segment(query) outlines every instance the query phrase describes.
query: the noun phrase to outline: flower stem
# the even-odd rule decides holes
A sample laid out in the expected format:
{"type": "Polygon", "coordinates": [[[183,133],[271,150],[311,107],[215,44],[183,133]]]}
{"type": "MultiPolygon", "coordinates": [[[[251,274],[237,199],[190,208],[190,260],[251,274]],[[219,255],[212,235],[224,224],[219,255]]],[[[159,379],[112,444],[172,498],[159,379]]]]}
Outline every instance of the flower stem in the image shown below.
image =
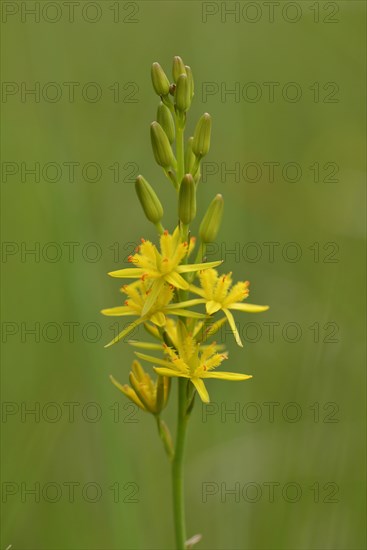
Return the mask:
{"type": "Polygon", "coordinates": [[[186,534],[184,500],[184,488],[183,467],[184,451],[186,434],[186,430],[188,418],[187,411],[187,380],[183,378],[178,378],[178,417],[176,443],[174,458],[172,464],[172,477],[173,499],[174,521],[175,526],[176,544],[177,550],[185,550],[186,534]]]}
{"type": "Polygon", "coordinates": [[[185,168],[184,165],[184,126],[181,126],[180,120],[176,116],[176,147],[177,169],[177,175],[178,189],[184,175],[185,168]]]}

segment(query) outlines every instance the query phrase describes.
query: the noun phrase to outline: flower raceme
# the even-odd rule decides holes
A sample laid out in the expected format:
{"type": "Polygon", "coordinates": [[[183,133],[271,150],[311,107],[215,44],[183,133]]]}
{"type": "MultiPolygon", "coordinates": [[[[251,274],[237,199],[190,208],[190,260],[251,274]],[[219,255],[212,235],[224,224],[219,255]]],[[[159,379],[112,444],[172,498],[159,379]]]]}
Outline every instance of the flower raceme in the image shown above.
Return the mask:
{"type": "Polygon", "coordinates": [[[184,493],[182,469],[186,427],[197,392],[204,403],[210,402],[205,382],[209,378],[237,381],[248,380],[252,375],[216,370],[228,356],[223,347],[212,341],[212,337],[228,322],[238,345],[242,345],[232,311],[259,312],[266,311],[269,307],[244,302],[250,293],[248,280],[232,285],[232,273],[221,275],[215,270],[223,261],[206,262],[207,244],[215,241],[220,229],[224,206],[223,195],[217,194],[211,201],[202,220],[197,224],[199,243],[196,259],[192,261],[190,256],[196,244],[191,232],[197,213],[197,194],[201,177],[202,160],[210,151],[212,121],[209,113],[204,113],[199,120],[192,135],[185,135],[188,112],[194,97],[194,82],[192,70],[179,56],[174,56],[172,70],[173,81],[158,63],[153,63],[151,75],[153,87],[160,100],[155,119],[149,127],[154,158],[177,193],[177,212],[178,224],[172,234],[164,229],[164,208],[153,186],[141,174],[136,179],[135,190],[146,219],[153,225],[159,237],[159,245],[145,239],[129,258],[131,266],[108,273],[111,277],[131,280],[120,289],[125,298],[117,306],[103,309],[102,313],[108,317],[134,317],[106,347],[110,346],[131,333],[135,327],[142,326],[151,337],[150,341],[130,340],[129,344],[139,349],[134,352],[138,358],[151,364],[156,374],[156,378],[145,371],[137,359],[133,363],[127,384],[123,385],[111,376],[112,383],[129,399],[143,410],[153,415],[168,458],[172,461],[172,478],[176,543],[176,550],[192,547],[195,537],[187,539],[184,518],[184,493]],[[173,446],[169,429],[160,415],[168,401],[171,378],[177,378],[177,397],[178,407],[176,440],[173,446]]]}

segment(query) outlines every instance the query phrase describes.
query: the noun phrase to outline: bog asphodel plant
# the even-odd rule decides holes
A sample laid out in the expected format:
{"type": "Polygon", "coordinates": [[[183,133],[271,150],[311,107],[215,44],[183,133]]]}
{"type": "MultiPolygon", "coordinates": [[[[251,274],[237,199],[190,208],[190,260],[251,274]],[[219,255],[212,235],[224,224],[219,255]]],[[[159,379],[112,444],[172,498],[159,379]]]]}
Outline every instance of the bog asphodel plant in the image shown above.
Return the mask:
{"type": "Polygon", "coordinates": [[[135,189],[145,215],[158,232],[157,243],[144,239],[129,260],[131,266],[108,273],[112,277],[131,281],[120,288],[126,299],[122,304],[102,310],[103,315],[136,317],[106,347],[110,346],[127,337],[138,325],[142,325],[151,337],[150,341],[128,341],[136,349],[135,354],[139,360],[153,367],[147,372],[136,358],[133,362],[128,384],[123,385],[111,376],[112,382],[123,394],[140,408],[154,416],[167,454],[172,464],[173,506],[177,550],[191,548],[199,539],[198,534],[187,541],[185,524],[183,474],[183,456],[187,423],[197,394],[204,403],[209,403],[209,394],[205,383],[209,378],[240,382],[249,379],[252,375],[216,370],[229,357],[222,346],[210,341],[227,322],[238,346],[243,346],[232,312],[256,313],[265,311],[269,307],[246,303],[249,292],[249,281],[243,281],[233,284],[232,273],[219,274],[217,270],[222,264],[221,260],[208,262],[205,257],[207,244],[215,240],[220,227],[224,203],[220,193],[213,198],[199,226],[199,243],[192,234],[190,227],[196,216],[196,197],[201,175],[200,164],[210,147],[212,121],[209,113],[204,113],[197,123],[193,135],[185,141],[184,134],[188,113],[194,94],[194,83],[191,68],[185,65],[179,56],[173,58],[173,82],[171,83],[159,63],[153,63],[151,73],[154,90],[160,98],[156,119],[150,126],[152,148],[155,159],[169,181],[177,191],[178,205],[178,225],[174,228],[165,228],[163,220],[164,210],[156,192],[143,176],[137,176],[135,189]],[[178,416],[175,446],[161,414],[168,401],[172,377],[178,380],[178,416]]]}

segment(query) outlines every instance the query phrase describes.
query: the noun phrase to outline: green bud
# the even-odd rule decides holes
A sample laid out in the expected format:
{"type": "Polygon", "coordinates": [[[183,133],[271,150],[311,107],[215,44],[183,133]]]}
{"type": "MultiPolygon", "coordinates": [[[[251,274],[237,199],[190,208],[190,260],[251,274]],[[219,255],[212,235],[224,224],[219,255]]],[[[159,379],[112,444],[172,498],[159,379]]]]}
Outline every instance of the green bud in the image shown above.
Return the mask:
{"type": "Polygon", "coordinates": [[[199,234],[201,239],[203,243],[208,243],[214,241],[216,237],[220,227],[223,211],[224,203],[223,198],[221,194],[217,194],[214,198],[210,204],[206,213],[201,223],[199,230],[199,234]]]}
{"type": "Polygon", "coordinates": [[[176,87],[175,96],[175,102],[178,110],[182,112],[186,112],[190,107],[191,101],[190,86],[187,75],[181,74],[178,78],[176,87]]]}
{"type": "Polygon", "coordinates": [[[179,192],[178,209],[179,218],[183,224],[187,225],[195,218],[196,214],[196,188],[194,180],[192,174],[186,174],[183,178],[181,183],[179,192]]]}
{"type": "Polygon", "coordinates": [[[159,123],[155,121],[151,124],[150,129],[151,139],[154,156],[157,163],[164,168],[167,169],[172,166],[175,166],[176,162],[171,148],[169,140],[165,132],[162,127],[159,123]]]}
{"type": "Polygon", "coordinates": [[[165,105],[161,102],[158,107],[157,114],[157,122],[161,125],[167,136],[170,143],[172,144],[175,138],[175,127],[172,115],[170,109],[165,105]]]}
{"type": "Polygon", "coordinates": [[[136,179],[135,185],[135,189],[139,200],[146,216],[149,221],[155,224],[161,221],[163,214],[163,208],[155,192],[148,182],[144,178],[143,176],[139,175],[136,179]]]}
{"type": "Polygon", "coordinates": [[[186,72],[188,79],[190,91],[190,97],[192,101],[192,99],[194,95],[194,83],[192,71],[190,66],[185,66],[186,72]]]}
{"type": "Polygon", "coordinates": [[[194,136],[193,144],[192,148],[194,153],[198,158],[202,158],[204,156],[208,153],[210,147],[211,127],[211,117],[208,113],[204,113],[200,118],[195,129],[194,136]]]}
{"type": "Polygon", "coordinates": [[[164,71],[159,63],[155,62],[152,66],[151,71],[151,76],[154,89],[157,94],[161,96],[164,96],[168,94],[170,89],[170,83],[164,71]]]}
{"type": "Polygon", "coordinates": [[[188,173],[192,173],[192,170],[194,166],[196,159],[196,158],[192,150],[193,138],[194,137],[190,137],[188,140],[185,152],[185,172],[188,173]]]}
{"type": "Polygon", "coordinates": [[[172,71],[174,81],[176,84],[178,79],[181,74],[186,74],[186,71],[185,66],[180,56],[175,56],[173,59],[173,67],[172,71]]]}

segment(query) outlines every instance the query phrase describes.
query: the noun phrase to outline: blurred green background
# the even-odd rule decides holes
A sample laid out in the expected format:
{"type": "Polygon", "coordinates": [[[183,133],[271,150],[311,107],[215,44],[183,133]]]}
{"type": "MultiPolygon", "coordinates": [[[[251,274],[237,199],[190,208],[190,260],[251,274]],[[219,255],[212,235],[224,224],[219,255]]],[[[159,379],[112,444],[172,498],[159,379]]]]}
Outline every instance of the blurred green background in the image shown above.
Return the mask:
{"type": "MultiPolygon", "coordinates": [[[[213,403],[207,410],[197,402],[190,425],[186,462],[188,534],[203,533],[200,549],[365,549],[365,482],[364,277],[364,162],[365,2],[280,2],[271,20],[266,2],[79,2],[71,16],[69,2],[39,2],[39,22],[28,12],[36,3],[2,2],[3,156],[2,200],[3,279],[2,314],[3,344],[2,393],[2,550],[12,544],[12,550],[73,550],[172,549],[173,539],[169,469],[151,417],[135,411],[109,382],[110,372],[125,383],[134,351],[123,343],[104,349],[117,327],[98,310],[119,304],[118,282],[107,277],[106,272],[125,266],[126,257],[140,237],[155,239],[154,230],[144,218],[131,183],[139,171],[153,184],[165,205],[165,225],[173,229],[176,219],[175,194],[154,162],[149,141],[149,123],[154,120],[157,100],[150,83],[150,64],[158,60],[169,73],[173,55],[181,55],[194,71],[196,93],[186,135],[190,135],[198,117],[207,110],[214,117],[212,147],[206,161],[207,177],[199,192],[199,215],[218,191],[225,197],[225,215],[217,249],[212,246],[210,258],[222,257],[236,279],[251,280],[250,302],[271,305],[269,313],[236,316],[246,347],[239,349],[228,332],[220,335],[231,353],[227,368],[253,374],[255,378],[243,384],[213,381],[208,386],[213,403]],[[242,172],[235,177],[224,172],[236,166],[242,172]],[[237,86],[241,96],[223,94],[237,86]],[[275,162],[274,179],[269,176],[269,163],[275,162]],[[274,101],[269,94],[270,82],[275,82],[274,101]],[[41,171],[39,177],[24,171],[31,168],[41,171]],[[24,92],[35,86],[38,97],[24,92]],[[241,10],[230,16],[225,7],[241,10]],[[302,96],[291,102],[295,90],[302,96]],[[210,82],[212,95],[204,95],[210,82]]],[[[164,418],[175,429],[175,390],[164,418]]]]}

